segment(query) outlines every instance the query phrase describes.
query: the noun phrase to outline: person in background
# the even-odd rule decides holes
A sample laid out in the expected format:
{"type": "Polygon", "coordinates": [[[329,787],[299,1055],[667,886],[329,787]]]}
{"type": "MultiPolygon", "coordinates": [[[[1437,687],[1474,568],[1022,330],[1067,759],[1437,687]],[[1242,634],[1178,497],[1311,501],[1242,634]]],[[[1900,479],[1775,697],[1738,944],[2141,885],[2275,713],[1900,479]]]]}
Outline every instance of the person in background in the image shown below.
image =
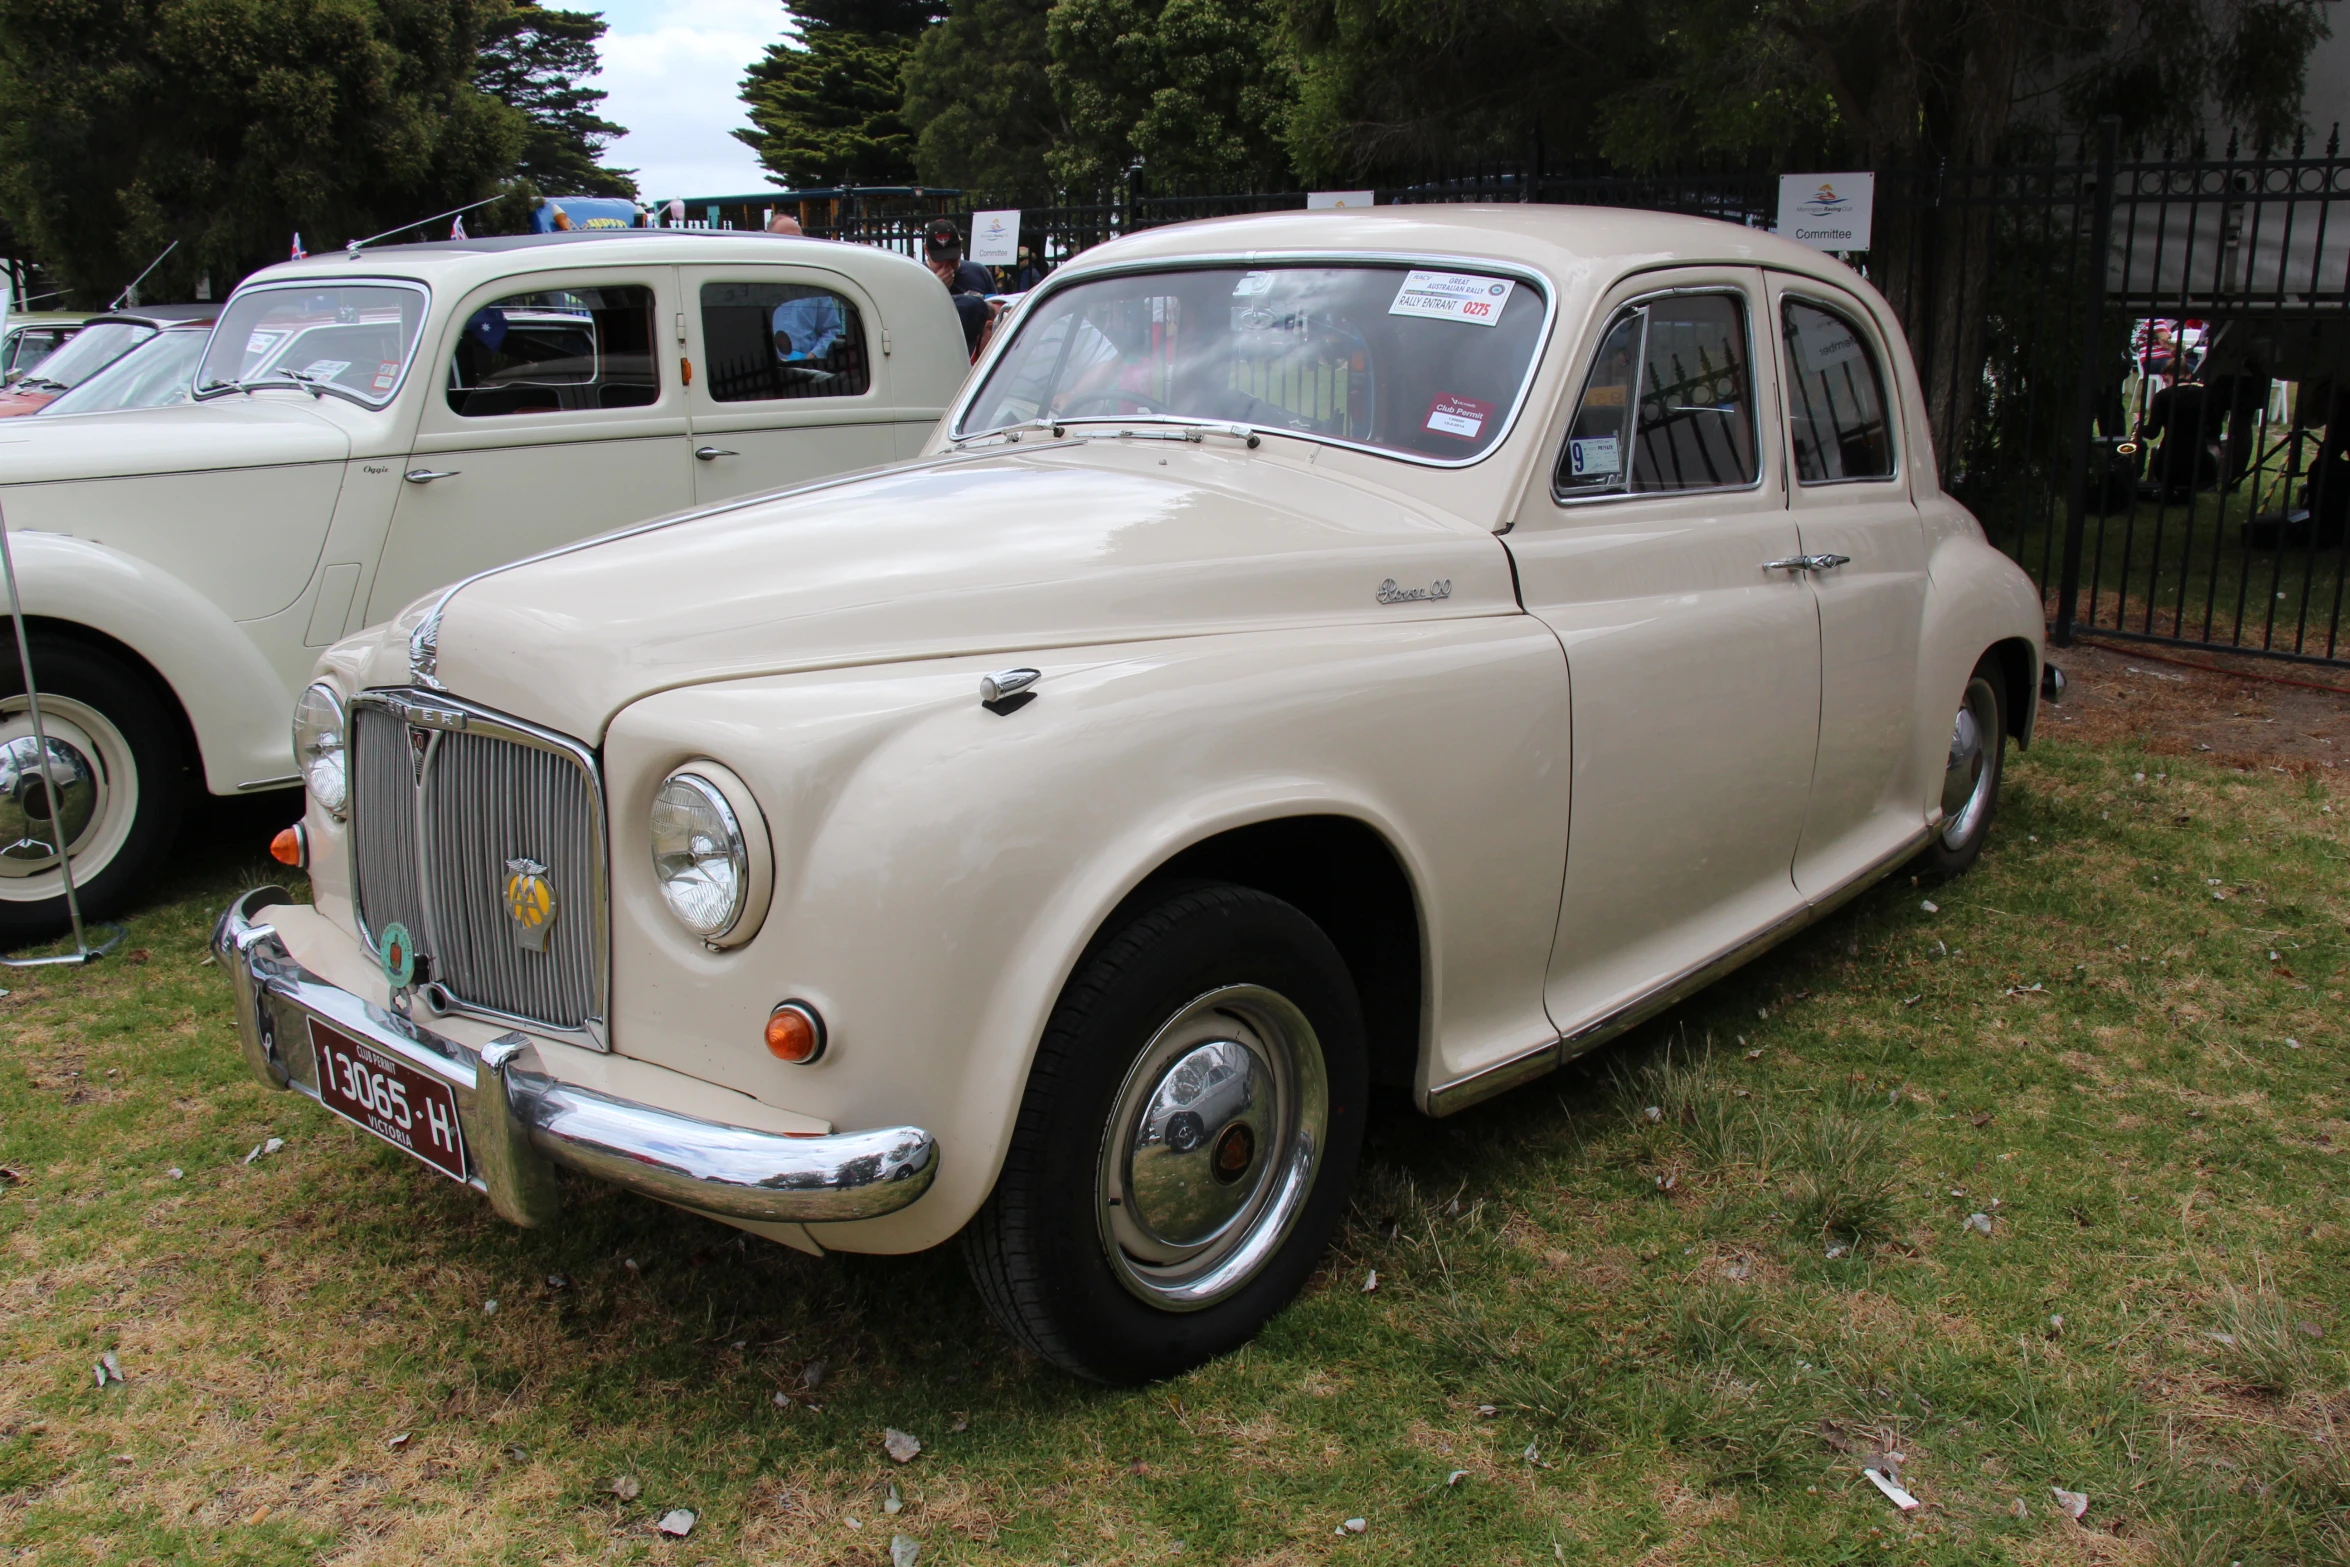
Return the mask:
{"type": "Polygon", "coordinates": [[[1043,278],[1043,272],[1034,259],[1034,254],[1029,246],[1023,245],[1018,248],[1018,258],[1009,292],[1025,292],[1035,287],[1043,278]]]}
{"type": "Polygon", "coordinates": [[[996,291],[994,281],[987,269],[964,259],[962,234],[952,220],[942,217],[930,222],[925,229],[924,246],[926,263],[952,294],[975,294],[983,296],[996,291]]]}
{"type": "Polygon", "coordinates": [[[789,236],[802,236],[803,230],[797,219],[786,213],[777,212],[771,215],[765,231],[771,234],[789,236]]]}

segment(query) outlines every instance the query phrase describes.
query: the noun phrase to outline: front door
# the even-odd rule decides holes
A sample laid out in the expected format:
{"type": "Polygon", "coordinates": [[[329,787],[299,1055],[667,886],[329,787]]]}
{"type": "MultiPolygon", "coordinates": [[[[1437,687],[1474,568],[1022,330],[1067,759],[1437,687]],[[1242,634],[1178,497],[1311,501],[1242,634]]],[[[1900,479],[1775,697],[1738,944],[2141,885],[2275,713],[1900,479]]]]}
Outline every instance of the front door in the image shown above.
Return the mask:
{"type": "Polygon", "coordinates": [[[1555,464],[1505,540],[1517,565],[1525,605],[1560,636],[1568,662],[1574,735],[1568,861],[1547,997],[1553,1023],[1570,1037],[1796,913],[1803,904],[1789,872],[1803,823],[1818,737],[1820,674],[1817,610],[1802,573],[1782,566],[1800,547],[1781,489],[1777,406],[1759,271],[1713,267],[1645,277],[1616,291],[1574,405],[1557,420],[1555,464]]]}
{"type": "Polygon", "coordinates": [[[477,291],[451,318],[436,359],[422,359],[440,379],[422,414],[369,604],[369,621],[387,620],[420,595],[484,569],[693,504],[685,393],[664,363],[682,344],[665,351],[662,324],[674,316],[674,270],[650,268],[595,270],[502,281],[477,291]]]}
{"type": "Polygon", "coordinates": [[[1806,898],[1822,898],[1888,858],[1916,845],[1924,824],[1925,781],[1918,772],[1918,661],[1927,582],[1923,532],[1909,489],[1880,332],[1857,299],[1815,281],[1772,275],[1772,318],[1778,342],[1792,513],[1803,551],[1821,564],[1807,573],[1818,605],[1823,666],[1819,749],[1794,875],[1806,898]]]}
{"type": "Polygon", "coordinates": [[[688,392],[694,451],[693,480],[697,502],[708,503],[792,486],[829,475],[895,461],[896,441],[879,344],[883,325],[869,297],[842,275],[807,266],[736,265],[681,269],[695,378],[688,392]]]}

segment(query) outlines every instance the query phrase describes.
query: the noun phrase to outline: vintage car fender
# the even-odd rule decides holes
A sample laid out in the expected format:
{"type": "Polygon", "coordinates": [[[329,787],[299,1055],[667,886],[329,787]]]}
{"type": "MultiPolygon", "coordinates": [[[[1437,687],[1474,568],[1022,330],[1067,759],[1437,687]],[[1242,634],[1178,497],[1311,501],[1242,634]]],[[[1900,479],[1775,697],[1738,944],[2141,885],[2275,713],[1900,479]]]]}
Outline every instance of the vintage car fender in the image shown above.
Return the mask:
{"type": "Polygon", "coordinates": [[[146,663],[168,687],[194,732],[207,787],[214,794],[229,794],[267,784],[293,784],[287,727],[288,695],[284,682],[243,629],[182,579],[158,566],[105,545],[59,533],[11,530],[10,541],[26,616],[64,633],[79,627],[120,644],[146,663]]]}
{"type": "Polygon", "coordinates": [[[1920,776],[1929,780],[1928,810],[1937,808],[1952,719],[1971,672],[1986,650],[2005,645],[2022,656],[2010,670],[2006,693],[2010,734],[2028,744],[2038,707],[2045,627],[2040,595],[2020,565],[1990,545],[1970,512],[1938,491],[1920,500],[1927,547],[1929,584],[1919,645],[1920,776]]]}
{"type": "Polygon", "coordinates": [[[1419,1075],[1450,1079],[1555,1038],[1540,999],[1565,856],[1569,733],[1566,669],[1557,641],[1531,617],[1502,616],[1216,636],[1006,659],[929,661],[707,684],[646,697],[617,716],[604,744],[612,839],[613,1048],[845,1128],[918,1124],[937,1134],[942,1170],[931,1194],[900,1213],[812,1230],[826,1248],[898,1252],[936,1245],[963,1226],[992,1187],[1047,1017],[1088,944],[1123,897],[1178,853],[1229,829],[1282,818],[1342,816],[1382,842],[1407,877],[1421,932],[1419,1075]],[[734,771],[756,795],[775,847],[775,900],[757,937],[732,952],[703,949],[667,914],[642,845],[651,795],[671,769],[706,756],[734,771]],[[825,1017],[832,1044],[816,1065],[786,1066],[762,1049],[768,1012],[788,997],[812,1002],[825,1017]],[[979,705],[980,675],[1022,661],[1043,670],[1033,701],[1001,716],[979,705]]]}

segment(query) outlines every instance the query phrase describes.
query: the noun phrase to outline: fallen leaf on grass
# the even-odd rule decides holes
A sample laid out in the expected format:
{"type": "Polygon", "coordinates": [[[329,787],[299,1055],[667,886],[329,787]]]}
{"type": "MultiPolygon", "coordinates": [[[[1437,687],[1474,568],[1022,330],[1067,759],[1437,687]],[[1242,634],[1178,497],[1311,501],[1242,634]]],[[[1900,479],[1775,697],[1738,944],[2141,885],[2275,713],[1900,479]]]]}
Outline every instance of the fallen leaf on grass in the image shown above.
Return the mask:
{"type": "Polygon", "coordinates": [[[2085,1494],[2052,1486],[2051,1491],[2059,1510],[2077,1522],[2084,1517],[2089,1507],[2089,1497],[2085,1494]]]}
{"type": "Polygon", "coordinates": [[[1981,1111],[1970,1117],[1972,1125],[1978,1128],[1984,1127],[1992,1123],[1995,1119],[1994,1113],[1987,1111],[1981,1111]]]}
{"type": "Polygon", "coordinates": [[[111,1350],[103,1353],[93,1369],[97,1386],[102,1389],[110,1383],[121,1384],[126,1380],[117,1357],[111,1350]]]}
{"type": "Polygon", "coordinates": [[[2030,1517],[2029,1508],[2020,1496],[2011,1500],[2009,1510],[2012,1515],[2020,1520],[2030,1517]]]}
{"type": "Polygon", "coordinates": [[[894,1515],[903,1510],[904,1503],[898,1486],[892,1481],[883,1502],[883,1510],[885,1514],[894,1515]]]}
{"type": "Polygon", "coordinates": [[[801,1370],[798,1381],[801,1388],[811,1391],[821,1388],[825,1380],[828,1368],[825,1361],[818,1359],[807,1362],[801,1370]]]}
{"type": "Polygon", "coordinates": [[[386,1441],[386,1449],[392,1451],[398,1451],[406,1447],[412,1441],[412,1434],[408,1432],[400,1432],[389,1437],[386,1441]]]}
{"type": "Polygon", "coordinates": [[[1989,1214],[1980,1211],[1970,1215],[1965,1222],[1966,1227],[1988,1237],[1993,1231],[1993,1222],[1989,1214]]]}
{"type": "Polygon", "coordinates": [[[0,1185],[11,1186],[24,1184],[29,1180],[29,1176],[23,1170],[13,1167],[0,1166],[0,1185]]]}
{"type": "Polygon", "coordinates": [[[641,1484],[634,1476],[623,1475],[615,1477],[604,1488],[621,1501],[634,1501],[641,1493],[641,1484]]]}
{"type": "Polygon", "coordinates": [[[920,1555],[920,1544],[915,1540],[905,1535],[893,1535],[890,1547],[890,1556],[892,1567],[915,1567],[920,1555]]]}
{"type": "Polygon", "coordinates": [[[1931,900],[1923,900],[1920,905],[1924,913],[1933,914],[1940,912],[1939,906],[1931,900]]]}
{"type": "Polygon", "coordinates": [[[1369,1271],[1360,1289],[1361,1293],[1371,1293],[1376,1292],[1379,1286],[1378,1272],[1374,1269],[1369,1271]]]}
{"type": "Polygon", "coordinates": [[[184,1178],[184,1172],[178,1167],[170,1167],[166,1172],[169,1178],[175,1181],[180,1180],[184,1178]]]}
{"type": "Polygon", "coordinates": [[[1447,1488],[1456,1486],[1469,1475],[1469,1471],[1463,1470],[1454,1470],[1449,1473],[1445,1481],[1447,1488]]]}
{"type": "Polygon", "coordinates": [[[1342,1533],[1361,1534],[1366,1532],[1368,1526],[1366,1518],[1357,1517],[1347,1519],[1343,1521],[1338,1532],[1342,1533]]]}
{"type": "Polygon", "coordinates": [[[909,1433],[893,1428],[884,1428],[883,1445],[889,1457],[900,1465],[910,1462],[922,1451],[922,1445],[918,1438],[909,1433]]]}
{"type": "Polygon", "coordinates": [[[684,1509],[673,1509],[663,1515],[656,1525],[658,1532],[667,1536],[682,1538],[690,1534],[696,1523],[696,1516],[692,1511],[684,1509]]]}

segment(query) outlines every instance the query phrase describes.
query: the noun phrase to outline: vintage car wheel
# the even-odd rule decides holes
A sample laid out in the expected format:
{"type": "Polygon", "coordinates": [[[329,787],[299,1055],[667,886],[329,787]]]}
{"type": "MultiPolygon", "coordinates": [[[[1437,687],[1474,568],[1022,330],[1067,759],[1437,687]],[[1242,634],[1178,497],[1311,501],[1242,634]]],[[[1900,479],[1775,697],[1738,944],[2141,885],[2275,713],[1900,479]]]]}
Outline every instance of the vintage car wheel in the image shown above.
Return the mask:
{"type": "MultiPolygon", "coordinates": [[[[184,800],[182,748],[175,724],[145,683],[108,654],[72,641],[35,637],[32,649],[50,761],[59,794],[79,905],[85,918],[102,918],[119,906],[171,844],[184,800]]],[[[67,928],[67,912],[50,823],[51,808],[41,770],[21,674],[11,646],[0,669],[0,814],[0,946],[48,936],[67,928]]]]}
{"type": "Polygon", "coordinates": [[[1093,948],[1065,990],[1042,1040],[1005,1164],[988,1203],[965,1234],[966,1256],[982,1296],[1011,1335],[1064,1369],[1105,1383],[1132,1384],[1178,1373],[1243,1344],[1304,1285],[1339,1218],[1357,1159],[1367,1079],[1359,1005],[1342,959],[1322,931],[1292,906],[1255,890],[1217,885],[1184,890],[1129,917],[1093,948]]]}
{"type": "Polygon", "coordinates": [[[1987,656],[1973,671],[1954,716],[1942,788],[1943,821],[1918,862],[1928,874],[1949,878],[1964,873],[1979,857],[1996,810],[2003,768],[2006,717],[1997,662],[1987,656]]]}

